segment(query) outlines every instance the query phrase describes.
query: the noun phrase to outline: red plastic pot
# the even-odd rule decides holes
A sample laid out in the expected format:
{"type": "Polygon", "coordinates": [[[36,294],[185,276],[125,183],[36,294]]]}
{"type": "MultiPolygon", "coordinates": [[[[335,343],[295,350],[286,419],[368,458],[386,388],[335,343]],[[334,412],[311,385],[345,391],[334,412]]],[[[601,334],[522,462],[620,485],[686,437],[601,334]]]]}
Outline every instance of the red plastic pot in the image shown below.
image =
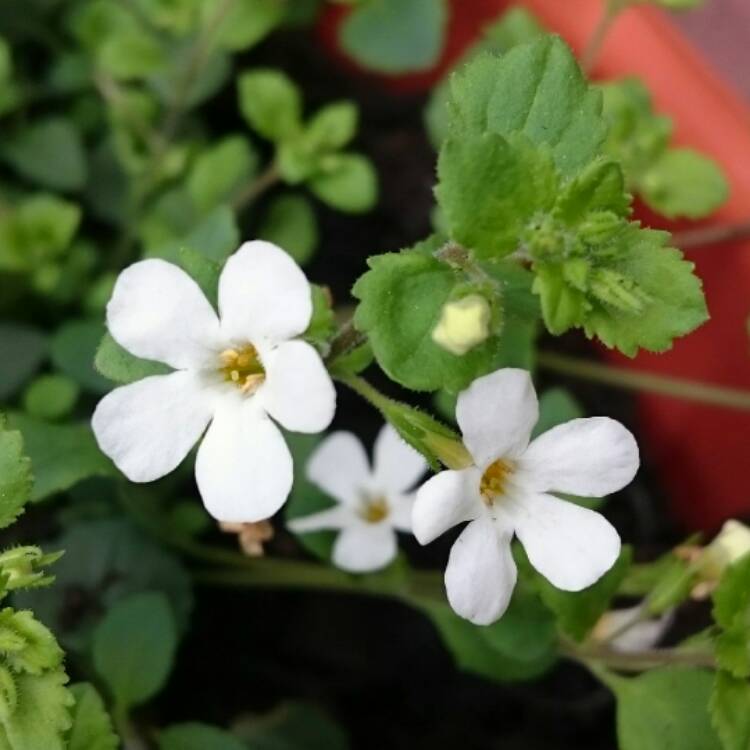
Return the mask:
{"type": "MultiPolygon", "coordinates": [[[[656,107],[675,119],[677,143],[693,147],[714,157],[725,169],[732,187],[730,201],[707,224],[718,224],[750,219],[750,108],[715,72],[660,11],[638,6],[623,13],[607,39],[594,75],[607,80],[635,74],[644,80],[653,94],[656,107]]],[[[657,463],[677,516],[686,527],[712,530],[726,518],[750,515],[750,474],[744,462],[750,461],[750,414],[645,393],[638,398],[639,421],[647,453],[657,463]]],[[[659,355],[641,354],[632,361],[608,351],[605,356],[623,367],[725,386],[750,390],[750,345],[745,324],[750,313],[750,241],[688,252],[704,282],[711,318],[700,330],[677,342],[670,352],[659,355]]],[[[449,69],[489,20],[496,18],[509,3],[503,0],[454,0],[446,49],[433,71],[401,77],[378,77],[395,91],[425,91],[449,69]]],[[[601,15],[601,0],[526,0],[522,2],[549,28],[562,35],[579,53],[601,15]]],[[[336,46],[336,30],[345,11],[336,8],[325,14],[320,26],[321,37],[334,54],[345,59],[336,46]]]]}

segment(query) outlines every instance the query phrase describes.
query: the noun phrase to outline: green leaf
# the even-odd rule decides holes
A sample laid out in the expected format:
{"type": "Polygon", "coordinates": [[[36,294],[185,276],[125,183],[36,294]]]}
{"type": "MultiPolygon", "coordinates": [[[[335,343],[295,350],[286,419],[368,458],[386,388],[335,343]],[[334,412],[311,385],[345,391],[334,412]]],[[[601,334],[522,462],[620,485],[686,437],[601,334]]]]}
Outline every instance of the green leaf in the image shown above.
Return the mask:
{"type": "Polygon", "coordinates": [[[563,175],[572,176],[598,155],[605,133],[605,126],[601,116],[601,94],[587,84],[570,49],[559,37],[547,36],[513,48],[500,58],[488,53],[479,55],[453,77],[451,89],[451,131],[457,138],[473,136],[491,132],[507,137],[514,133],[523,133],[532,143],[550,148],[556,165],[563,175]]]}
{"type": "Polygon", "coordinates": [[[74,699],[65,685],[68,679],[62,667],[60,666],[41,675],[22,674],[15,677],[14,693],[18,697],[15,707],[10,713],[5,705],[0,712],[0,749],[5,750],[42,750],[69,750],[63,736],[71,724],[70,709],[74,699]]]}
{"type": "Polygon", "coordinates": [[[618,701],[617,723],[620,750],[721,750],[721,745],[711,725],[708,709],[712,685],[712,676],[710,672],[697,669],[677,667],[668,667],[649,671],[637,677],[628,679],[618,678],[612,684],[618,701]]]}
{"type": "Polygon", "coordinates": [[[159,750],[247,750],[247,746],[233,735],[221,729],[195,722],[190,722],[169,727],[160,733],[158,741],[159,750]]]}
{"type": "Polygon", "coordinates": [[[177,629],[169,602],[162,593],[148,592],[131,596],[114,605],[95,630],[93,644],[93,659],[96,670],[108,686],[119,709],[126,710],[147,701],[162,689],[172,668],[177,642],[177,629]]]}
{"type": "Polygon", "coordinates": [[[730,630],[738,619],[750,614],[750,556],[744,556],[734,564],[727,567],[722,574],[719,584],[713,594],[713,615],[716,622],[722,629],[730,630]]]}
{"type": "Polygon", "coordinates": [[[3,353],[3,366],[0,370],[0,399],[5,399],[14,394],[36,371],[46,355],[48,346],[46,336],[41,331],[26,325],[7,322],[0,322],[0,349],[3,353]]]}
{"type": "Polygon", "coordinates": [[[364,156],[352,153],[342,153],[329,155],[321,162],[320,171],[313,175],[308,182],[309,189],[323,202],[340,211],[348,213],[360,213],[368,211],[375,205],[378,195],[377,175],[371,162],[364,156]]]}
{"type": "Polygon", "coordinates": [[[39,376],[29,384],[23,395],[23,406],[30,416],[51,421],[58,420],[69,415],[75,405],[79,392],[79,388],[73,380],[63,375],[52,374],[39,376]]]}
{"type": "Polygon", "coordinates": [[[78,132],[71,122],[62,118],[55,117],[39,121],[29,127],[24,128],[16,137],[7,142],[3,150],[3,156],[22,176],[51,189],[64,191],[80,189],[84,186],[87,178],[86,159],[81,139],[78,132]]]}
{"type": "Polygon", "coordinates": [[[258,231],[258,237],[274,243],[288,252],[299,265],[304,265],[310,261],[319,242],[319,235],[316,216],[310,202],[303,196],[287,193],[273,199],[258,231]]]}
{"type": "Polygon", "coordinates": [[[558,195],[559,179],[551,159],[544,151],[536,150],[523,140],[515,138],[512,143],[491,131],[477,135],[449,138],[442,147],[438,164],[439,183],[436,192],[439,205],[443,212],[450,236],[467,249],[472,249],[478,258],[499,258],[518,249],[523,229],[535,214],[550,211],[558,195]]]}
{"type": "Polygon", "coordinates": [[[11,608],[4,608],[0,613],[0,654],[2,654],[2,662],[10,667],[15,673],[24,673],[39,675],[48,670],[57,668],[62,662],[63,652],[50,630],[35,619],[32,611],[17,611],[11,608]]]}
{"type": "Polygon", "coordinates": [[[631,563],[632,553],[629,547],[623,547],[620,556],[614,566],[590,587],[579,592],[567,592],[556,588],[531,568],[525,555],[521,555],[520,547],[516,547],[519,566],[530,579],[547,607],[555,614],[560,629],[575,640],[582,641],[608,608],[628,570],[631,563]]]}
{"type": "Polygon", "coordinates": [[[244,73],[239,77],[238,83],[239,105],[241,113],[248,123],[260,134],[271,141],[278,142],[283,141],[297,134],[301,127],[302,100],[299,89],[287,76],[278,70],[258,68],[244,73]]]}
{"type": "Polygon", "coordinates": [[[250,180],[257,171],[258,163],[258,156],[247,139],[240,135],[231,135],[224,138],[202,153],[196,160],[188,177],[187,188],[197,208],[203,213],[223,203],[228,203],[239,188],[250,180]]]}
{"type": "Polygon", "coordinates": [[[94,687],[88,683],[77,683],[69,687],[75,700],[72,719],[73,723],[69,733],[67,750],[116,750],[119,746],[119,741],[113,730],[111,720],[105,709],[104,703],[94,687]]]}
{"type": "Polygon", "coordinates": [[[105,333],[98,347],[94,361],[97,371],[110,380],[120,384],[126,384],[153,375],[167,374],[172,371],[167,365],[153,361],[137,358],[119,345],[109,333],[105,333]]]}
{"type": "Polygon", "coordinates": [[[726,672],[720,671],[716,675],[710,705],[712,724],[721,739],[723,750],[746,750],[750,745],[750,685],[747,681],[734,678],[726,672]]]}
{"type": "Polygon", "coordinates": [[[355,324],[358,330],[368,334],[377,361],[391,379],[413,390],[436,390],[442,387],[452,391],[460,391],[478,377],[508,364],[519,348],[511,335],[517,332],[530,340],[533,334],[530,326],[519,323],[507,327],[508,335],[494,335],[465,354],[458,356],[437,345],[432,338],[432,332],[440,318],[443,306],[466,286],[463,276],[429,253],[440,246],[439,240],[430,240],[402,253],[377,256],[368,259],[371,270],[359,278],[352,292],[360,301],[355,316],[355,324]]]}
{"type": "Polygon", "coordinates": [[[331,304],[330,291],[312,283],[311,290],[313,308],[311,320],[303,336],[305,340],[312,344],[321,352],[327,352],[329,342],[335,332],[335,323],[333,310],[331,304]]]}
{"type": "Polygon", "coordinates": [[[0,528],[4,528],[11,524],[22,513],[24,506],[31,496],[33,484],[32,466],[29,458],[25,455],[23,439],[19,432],[6,429],[4,417],[0,413],[0,528]]]}
{"type": "Polygon", "coordinates": [[[554,622],[549,613],[529,592],[523,592],[518,586],[504,617],[488,627],[477,626],[456,615],[447,604],[426,599],[420,606],[436,627],[446,648],[450,651],[458,667],[467,672],[500,682],[529,680],[539,676],[549,669],[556,659],[556,640],[554,622]]]}
{"type": "Polygon", "coordinates": [[[99,320],[77,320],[73,319],[66,322],[57,330],[51,341],[51,359],[56,368],[69,377],[84,389],[97,394],[103,394],[110,390],[110,383],[93,366],[98,346],[105,332],[104,326],[99,320]]]}
{"type": "MultiPolygon", "coordinates": [[[[34,610],[42,621],[58,633],[66,649],[82,653],[88,651],[92,633],[103,614],[121,601],[143,591],[160,591],[167,597],[181,632],[187,628],[192,608],[191,579],[176,557],[153,541],[131,523],[122,519],[102,519],[76,522],[54,541],[55,548],[65,549],[66,553],[55,565],[55,585],[43,591],[33,590],[14,595],[16,602],[34,610]],[[79,605],[71,611],[70,603],[74,599],[79,605]]],[[[107,487],[100,482],[86,489],[96,494],[98,501],[117,502],[117,498],[104,494],[107,487]]],[[[146,500],[152,504],[157,501],[150,496],[146,500]]]]}
{"type": "Polygon", "coordinates": [[[178,259],[180,265],[196,282],[212,305],[217,309],[218,301],[218,284],[221,272],[221,265],[189,247],[182,247],[179,251],[178,259]]]}
{"type": "Polygon", "coordinates": [[[722,170],[715,161],[691,149],[669,149],[646,171],[639,183],[639,190],[645,202],[654,210],[669,218],[684,217],[695,219],[703,218],[710,215],[727,200],[729,193],[729,186],[722,170]]]}
{"type": "Polygon", "coordinates": [[[22,433],[27,452],[32,462],[35,479],[31,500],[35,502],[54,494],[68,489],[84,479],[95,476],[117,476],[117,471],[108,458],[99,450],[88,422],[57,425],[37,420],[31,417],[15,413],[10,420],[11,426],[22,433]]]}
{"type": "Polygon", "coordinates": [[[285,5],[277,0],[237,0],[229,6],[228,12],[222,12],[222,0],[205,0],[201,3],[202,17],[206,26],[211,25],[219,12],[221,15],[217,35],[217,42],[225,49],[232,51],[244,50],[258,43],[280,24],[284,17],[285,5]]]}
{"type": "Polygon", "coordinates": [[[310,143],[314,145],[316,151],[330,151],[342,148],[352,140],[356,133],[358,122],[358,111],[356,105],[349,101],[341,101],[329,104],[318,110],[306,126],[305,134],[310,143]]]}
{"type": "Polygon", "coordinates": [[[436,63],[441,53],[448,13],[445,0],[411,0],[407,3],[397,0],[372,0],[357,7],[344,21],[340,29],[340,42],[344,50],[364,67],[391,74],[396,74],[427,69],[436,63]]]}

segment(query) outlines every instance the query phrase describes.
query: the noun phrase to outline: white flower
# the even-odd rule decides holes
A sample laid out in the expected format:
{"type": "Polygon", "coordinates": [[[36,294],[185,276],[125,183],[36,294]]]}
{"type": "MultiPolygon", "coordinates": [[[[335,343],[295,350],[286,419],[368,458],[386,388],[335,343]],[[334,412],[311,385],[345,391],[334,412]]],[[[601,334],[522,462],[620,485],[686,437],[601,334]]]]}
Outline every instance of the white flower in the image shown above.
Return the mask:
{"type": "Polygon", "coordinates": [[[414,535],[424,545],[458,523],[470,521],[453,546],[445,574],[448,599],[455,612],[477,624],[489,624],[501,617],[508,605],[518,575],[510,547],[514,534],[519,538],[532,565],[556,587],[574,592],[590,586],[614,564],[620,552],[620,539],[614,528],[599,514],[548,494],[553,491],[597,498],[620,489],[631,481],[639,465],[638,448],[632,434],[616,421],[603,417],[576,419],[552,429],[529,444],[531,432],[538,419],[538,401],[528,372],[505,368],[477,380],[458,396],[456,417],[475,465],[458,471],[445,471],[428,480],[418,491],[412,517],[414,535]]]}
{"type": "Polygon", "coordinates": [[[290,520],[287,526],[294,532],[301,533],[326,529],[340,530],[333,548],[333,562],[338,568],[357,573],[379,570],[393,560],[397,551],[396,531],[410,531],[414,494],[409,492],[426,471],[427,466],[421,455],[404,442],[390,425],[384,425],[375,441],[373,466],[371,470],[364,448],[356,436],[348,432],[335,432],[325,439],[312,455],[307,466],[307,477],[338,502],[335,506],[321,512],[290,520]]]}
{"type": "Polygon", "coordinates": [[[282,435],[272,419],[291,431],[314,433],[327,428],[335,409],[335,393],[331,379],[314,347],[296,338],[308,328],[312,313],[311,291],[303,272],[283,250],[265,241],[246,242],[228,259],[220,277],[218,293],[219,317],[192,278],[175,265],[154,258],[136,263],[120,273],[107,309],[107,325],[116,342],[138,357],[163,362],[176,370],[169,374],[149,377],[111,391],[97,406],[92,425],[100,447],[132,482],[150,482],[174,470],[206,430],[197,454],[195,470],[198,487],[208,511],[220,521],[254,522],[272,516],[286,500],[292,483],[292,459],[282,435]]]}

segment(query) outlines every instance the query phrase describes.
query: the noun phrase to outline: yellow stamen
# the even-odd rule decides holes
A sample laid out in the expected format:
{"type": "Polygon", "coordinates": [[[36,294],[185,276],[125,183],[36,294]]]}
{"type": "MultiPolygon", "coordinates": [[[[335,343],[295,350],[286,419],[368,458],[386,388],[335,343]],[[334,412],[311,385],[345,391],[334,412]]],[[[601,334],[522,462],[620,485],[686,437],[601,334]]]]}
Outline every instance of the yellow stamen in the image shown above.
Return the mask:
{"type": "Polygon", "coordinates": [[[242,392],[249,395],[255,392],[265,380],[265,370],[262,364],[256,348],[252,344],[248,344],[239,349],[226,349],[220,353],[219,358],[221,365],[219,369],[225,380],[238,386],[242,392]]]}
{"type": "Polygon", "coordinates": [[[505,459],[499,459],[487,467],[480,481],[480,492],[483,502],[489,507],[493,505],[495,501],[505,493],[508,478],[512,473],[514,469],[514,463],[505,459]]]}
{"type": "Polygon", "coordinates": [[[374,497],[376,498],[366,499],[361,510],[361,516],[369,523],[377,523],[383,520],[389,515],[390,509],[386,499],[382,497],[374,497]]]}

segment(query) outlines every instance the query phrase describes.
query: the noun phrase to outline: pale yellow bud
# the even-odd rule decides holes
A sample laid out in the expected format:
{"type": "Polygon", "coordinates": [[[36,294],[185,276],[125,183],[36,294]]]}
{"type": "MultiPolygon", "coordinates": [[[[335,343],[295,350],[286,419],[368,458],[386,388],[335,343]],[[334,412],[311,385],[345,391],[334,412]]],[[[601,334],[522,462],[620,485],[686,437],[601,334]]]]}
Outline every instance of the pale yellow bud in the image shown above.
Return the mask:
{"type": "Polygon", "coordinates": [[[731,565],[750,552],[750,528],[735,520],[730,520],[725,523],[717,536],[703,551],[700,558],[699,565],[702,574],[711,578],[718,579],[725,568],[731,565]]]}
{"type": "Polygon", "coordinates": [[[482,295],[472,294],[457,300],[446,303],[443,307],[440,319],[432,332],[432,339],[437,345],[458,356],[463,355],[486,340],[489,336],[491,313],[489,303],[482,295]]]}

